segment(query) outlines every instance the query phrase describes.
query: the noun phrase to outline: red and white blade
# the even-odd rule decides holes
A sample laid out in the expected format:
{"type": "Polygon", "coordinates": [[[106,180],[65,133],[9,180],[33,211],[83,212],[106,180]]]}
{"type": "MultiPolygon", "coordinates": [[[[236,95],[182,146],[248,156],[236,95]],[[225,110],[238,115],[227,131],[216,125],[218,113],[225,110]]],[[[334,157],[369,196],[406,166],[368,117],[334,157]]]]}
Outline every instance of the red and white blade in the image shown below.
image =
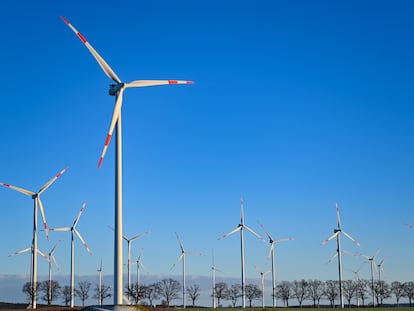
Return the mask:
{"type": "Polygon", "coordinates": [[[50,180],[38,191],[39,196],[42,192],[43,192],[49,187],[60,177],[67,171],[68,167],[66,167],[62,170],[50,180]]]}
{"type": "Polygon", "coordinates": [[[89,43],[83,35],[64,17],[62,15],[61,18],[78,37],[84,44],[93,56],[100,66],[106,75],[113,80],[118,83],[122,83],[120,79],[112,69],[106,62],[98,53],[89,43]]]}
{"type": "Polygon", "coordinates": [[[167,85],[186,84],[194,84],[194,82],[193,81],[183,80],[137,80],[129,83],[126,83],[126,87],[143,87],[154,86],[167,85]]]}
{"type": "Polygon", "coordinates": [[[122,105],[123,95],[124,88],[120,88],[118,95],[116,97],[116,101],[113,114],[110,125],[109,129],[102,153],[98,163],[98,168],[100,168],[104,158],[111,139],[114,129],[119,117],[121,110],[122,105]]]}
{"type": "Polygon", "coordinates": [[[0,185],[2,185],[6,187],[10,188],[26,195],[31,196],[35,195],[35,193],[31,191],[21,188],[14,186],[11,185],[6,183],[1,183],[0,181],[0,185]]]}

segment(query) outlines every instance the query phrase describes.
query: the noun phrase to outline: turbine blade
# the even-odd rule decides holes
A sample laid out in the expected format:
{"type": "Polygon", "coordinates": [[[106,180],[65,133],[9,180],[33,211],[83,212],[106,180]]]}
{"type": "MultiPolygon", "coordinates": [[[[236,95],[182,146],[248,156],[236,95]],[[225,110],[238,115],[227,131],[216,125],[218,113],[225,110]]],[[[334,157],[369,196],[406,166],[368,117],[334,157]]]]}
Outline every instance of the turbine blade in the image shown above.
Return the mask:
{"type": "Polygon", "coordinates": [[[244,225],[244,201],[242,196],[240,196],[240,205],[241,213],[240,211],[241,219],[241,224],[244,225]]]}
{"type": "Polygon", "coordinates": [[[382,249],[383,248],[378,248],[376,252],[372,257],[373,258],[374,258],[379,254],[382,249]]]}
{"type": "Polygon", "coordinates": [[[60,269],[54,256],[52,255],[51,254],[51,259],[52,261],[55,265],[58,271],[60,271],[60,269]]]}
{"type": "Polygon", "coordinates": [[[269,249],[269,252],[267,258],[269,259],[271,255],[273,250],[274,250],[274,243],[271,243],[271,245],[269,249]]]}
{"type": "Polygon", "coordinates": [[[291,241],[296,239],[294,238],[290,237],[288,238],[284,238],[276,240],[275,243],[278,243],[286,241],[291,241]]]}
{"type": "Polygon", "coordinates": [[[98,163],[98,167],[99,169],[103,161],[105,155],[113,133],[116,122],[117,123],[120,112],[121,111],[123,94],[124,88],[121,88],[118,93],[116,97],[116,101],[112,118],[107,136],[102,153],[100,159],[98,163]]]}
{"type": "Polygon", "coordinates": [[[339,209],[338,203],[336,203],[336,210],[337,218],[338,228],[341,229],[341,223],[339,209]]]}
{"type": "Polygon", "coordinates": [[[48,258],[48,256],[46,255],[38,249],[37,248],[37,253],[43,257],[43,258],[47,260],[48,258]]]}
{"type": "Polygon", "coordinates": [[[25,252],[31,251],[32,247],[28,247],[28,248],[23,249],[15,252],[9,255],[8,257],[14,256],[25,252]]]}
{"type": "Polygon", "coordinates": [[[178,234],[176,233],[175,232],[177,240],[179,244],[181,251],[182,252],[184,253],[185,251],[182,243],[180,239],[179,238],[178,234]]]}
{"type": "Polygon", "coordinates": [[[47,224],[45,216],[43,204],[41,200],[40,201],[40,196],[37,196],[36,199],[38,203],[38,204],[41,214],[43,222],[43,225],[46,236],[47,239],[49,240],[47,224]]]}
{"type": "Polygon", "coordinates": [[[320,244],[321,246],[327,243],[334,238],[341,232],[339,231],[336,232],[321,243],[320,244]]]}
{"type": "Polygon", "coordinates": [[[0,185],[2,185],[6,187],[10,188],[26,195],[31,196],[35,195],[35,193],[31,191],[21,188],[14,186],[11,185],[6,183],[1,183],[0,181],[0,185]]]}
{"type": "Polygon", "coordinates": [[[130,241],[135,241],[133,240],[139,239],[144,236],[149,234],[150,232],[148,231],[146,231],[138,235],[133,237],[133,238],[130,239],[130,241]]]}
{"type": "Polygon", "coordinates": [[[58,245],[61,241],[60,239],[51,250],[50,253],[52,255],[56,249],[58,245]]]}
{"type": "Polygon", "coordinates": [[[69,27],[79,38],[84,44],[93,56],[100,66],[106,75],[113,80],[118,83],[122,82],[112,69],[98,53],[89,43],[83,35],[64,17],[62,15],[61,18],[69,27]]]}
{"type": "Polygon", "coordinates": [[[327,264],[328,264],[334,260],[332,259],[334,259],[338,256],[338,252],[334,252],[336,253],[328,260],[327,264]]]}
{"type": "Polygon", "coordinates": [[[352,241],[359,247],[361,247],[360,243],[349,235],[349,234],[344,231],[341,231],[346,237],[352,241]]]}
{"type": "Polygon", "coordinates": [[[237,227],[233,230],[227,233],[220,237],[219,236],[219,240],[223,239],[232,234],[240,230],[241,230],[242,226],[239,226],[237,227]]]}
{"type": "Polygon", "coordinates": [[[66,167],[62,170],[55,176],[44,185],[38,192],[39,195],[43,192],[55,182],[56,180],[57,179],[67,171],[68,167],[66,167]]]}
{"type": "Polygon", "coordinates": [[[249,227],[245,225],[244,224],[244,228],[250,232],[258,238],[263,241],[264,241],[264,238],[262,237],[254,231],[249,227]]]}
{"type": "Polygon", "coordinates": [[[269,232],[266,230],[263,224],[259,223],[259,225],[260,225],[267,236],[269,240],[269,241],[273,241],[273,239],[269,232]]]}
{"type": "Polygon", "coordinates": [[[52,231],[71,231],[71,228],[69,227],[62,227],[60,228],[50,228],[47,230],[52,231]]]}
{"type": "Polygon", "coordinates": [[[177,260],[170,269],[170,271],[178,264],[183,257],[184,257],[185,253],[181,253],[181,254],[178,258],[177,260]]]}
{"type": "Polygon", "coordinates": [[[128,88],[133,87],[147,87],[152,86],[169,85],[174,84],[172,85],[179,84],[194,84],[194,82],[193,81],[181,80],[136,80],[131,82],[124,85],[128,88]]]}
{"type": "Polygon", "coordinates": [[[78,213],[78,214],[75,219],[73,225],[73,227],[77,227],[76,226],[79,220],[81,215],[86,207],[87,202],[85,201],[84,201],[79,212],[78,213]]]}
{"type": "Polygon", "coordinates": [[[81,235],[75,227],[74,229],[73,229],[75,233],[78,237],[82,243],[83,245],[91,256],[92,254],[92,253],[87,244],[81,235]]]}

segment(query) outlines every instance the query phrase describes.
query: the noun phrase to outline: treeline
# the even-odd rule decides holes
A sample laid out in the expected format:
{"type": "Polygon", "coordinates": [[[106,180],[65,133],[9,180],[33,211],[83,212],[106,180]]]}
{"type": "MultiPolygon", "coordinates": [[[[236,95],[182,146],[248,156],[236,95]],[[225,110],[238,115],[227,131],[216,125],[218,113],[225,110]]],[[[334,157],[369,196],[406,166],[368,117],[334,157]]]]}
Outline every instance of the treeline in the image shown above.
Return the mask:
{"type": "MultiPolygon", "coordinates": [[[[367,280],[344,280],[342,284],[343,301],[349,306],[383,306],[385,299],[395,299],[395,303],[398,307],[402,298],[407,298],[411,307],[414,296],[414,282],[403,282],[395,281],[388,283],[382,280],[371,281],[367,280]]],[[[276,285],[276,299],[282,303],[285,308],[293,301],[302,307],[306,301],[315,308],[319,307],[322,300],[328,301],[331,307],[335,307],[339,300],[340,292],[339,281],[335,280],[322,281],[318,280],[282,281],[276,285]]],[[[173,300],[182,298],[182,286],[179,281],[169,278],[147,285],[136,283],[125,287],[124,296],[133,304],[170,306],[173,300]]],[[[37,291],[36,295],[50,305],[59,298],[67,307],[71,300],[71,289],[69,285],[61,287],[57,281],[44,281],[37,284],[37,291]]],[[[217,306],[222,306],[223,301],[228,301],[234,308],[242,297],[242,288],[240,284],[229,284],[225,282],[217,282],[209,297],[217,300],[217,306]]],[[[262,305],[264,301],[263,292],[257,284],[246,284],[245,289],[245,298],[251,308],[254,300],[262,299],[262,305]]],[[[94,284],[92,298],[97,299],[97,304],[104,304],[104,300],[112,296],[110,286],[94,284]]],[[[74,290],[75,295],[79,298],[83,307],[86,300],[90,298],[90,293],[92,286],[91,282],[81,281],[74,290]]],[[[186,287],[186,297],[194,307],[201,296],[201,285],[193,284],[186,287]]],[[[31,284],[29,282],[24,285],[22,290],[31,299],[33,293],[31,284]]],[[[270,297],[274,295],[269,292],[270,297]]]]}

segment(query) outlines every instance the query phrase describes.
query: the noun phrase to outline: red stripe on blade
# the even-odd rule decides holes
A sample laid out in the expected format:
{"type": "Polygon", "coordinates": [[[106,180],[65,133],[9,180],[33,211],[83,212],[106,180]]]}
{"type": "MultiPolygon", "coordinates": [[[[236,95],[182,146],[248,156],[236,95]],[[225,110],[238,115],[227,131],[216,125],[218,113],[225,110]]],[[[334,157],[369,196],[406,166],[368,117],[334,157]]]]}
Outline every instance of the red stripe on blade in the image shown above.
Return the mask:
{"type": "Polygon", "coordinates": [[[108,146],[111,139],[111,134],[108,134],[108,135],[105,142],[105,146],[108,146]]]}
{"type": "Polygon", "coordinates": [[[77,34],[80,39],[83,43],[86,43],[87,41],[85,37],[80,33],[78,32],[77,34]]]}
{"type": "Polygon", "coordinates": [[[178,81],[176,80],[168,80],[168,83],[171,84],[178,84],[178,81]]]}

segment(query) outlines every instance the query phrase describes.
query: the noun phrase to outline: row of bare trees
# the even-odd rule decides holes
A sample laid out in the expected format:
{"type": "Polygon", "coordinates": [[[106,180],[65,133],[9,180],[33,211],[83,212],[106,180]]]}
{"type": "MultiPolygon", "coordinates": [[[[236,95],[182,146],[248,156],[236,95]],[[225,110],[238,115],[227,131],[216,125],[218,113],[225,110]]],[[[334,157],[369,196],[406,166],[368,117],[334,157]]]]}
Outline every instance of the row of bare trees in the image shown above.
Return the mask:
{"type": "MultiPolygon", "coordinates": [[[[346,280],[342,282],[343,295],[348,305],[364,306],[367,305],[382,306],[385,299],[394,298],[398,306],[402,297],[407,298],[411,307],[414,296],[414,282],[408,282],[402,283],[396,280],[390,284],[384,281],[354,280],[346,280]]],[[[296,299],[301,308],[305,300],[310,300],[314,307],[319,307],[321,299],[326,299],[329,303],[331,307],[335,307],[335,303],[339,297],[339,281],[334,280],[330,280],[323,282],[319,280],[302,280],[290,282],[284,281],[277,285],[276,296],[282,300],[284,307],[289,307],[289,299],[296,299]]]]}
{"type": "MultiPolygon", "coordinates": [[[[44,301],[49,305],[50,305],[60,297],[65,306],[69,306],[71,299],[71,286],[65,286],[61,287],[57,281],[44,281],[42,282],[38,282],[36,287],[36,296],[37,296],[44,301]]],[[[77,296],[81,301],[83,306],[85,305],[85,301],[90,298],[89,294],[92,284],[92,283],[86,281],[78,282],[78,287],[74,289],[75,296],[77,296]]],[[[97,299],[102,302],[107,298],[111,297],[110,286],[100,285],[95,284],[94,293],[92,297],[97,299]]],[[[32,298],[35,293],[33,289],[34,288],[30,282],[26,282],[21,290],[26,294],[29,301],[32,301],[32,298]]]]}
{"type": "MultiPolygon", "coordinates": [[[[414,282],[403,282],[395,281],[391,283],[383,281],[353,280],[344,280],[342,286],[344,299],[350,307],[352,305],[359,306],[372,305],[379,306],[383,305],[384,300],[393,298],[398,307],[401,298],[407,298],[411,307],[414,296],[414,282]]],[[[335,307],[339,297],[339,282],[335,280],[322,281],[318,280],[303,280],[283,281],[277,284],[276,297],[282,302],[284,307],[288,307],[291,300],[295,301],[301,308],[306,300],[315,307],[319,307],[322,300],[328,301],[331,307],[335,307]]],[[[154,305],[156,301],[165,306],[169,306],[173,300],[181,298],[182,290],[180,282],[170,278],[148,285],[138,285],[137,283],[125,288],[125,294],[132,303],[154,305]]],[[[49,305],[58,298],[61,298],[63,303],[68,306],[71,299],[71,290],[70,286],[61,287],[57,281],[44,281],[37,284],[37,295],[49,305]]],[[[221,306],[223,301],[228,301],[234,308],[242,294],[242,287],[238,284],[229,285],[225,282],[219,282],[215,284],[214,295],[218,305],[221,306]]],[[[246,284],[245,289],[245,296],[251,307],[254,300],[263,298],[263,293],[256,284],[246,284]]],[[[90,282],[84,281],[78,283],[75,293],[84,306],[92,286],[90,282]]],[[[110,286],[95,284],[93,297],[103,304],[105,298],[111,297],[110,286]]],[[[200,285],[194,284],[186,287],[186,297],[191,300],[194,307],[201,294],[200,285]]],[[[31,285],[28,281],[23,287],[23,291],[31,299],[33,294],[31,285]]]]}

